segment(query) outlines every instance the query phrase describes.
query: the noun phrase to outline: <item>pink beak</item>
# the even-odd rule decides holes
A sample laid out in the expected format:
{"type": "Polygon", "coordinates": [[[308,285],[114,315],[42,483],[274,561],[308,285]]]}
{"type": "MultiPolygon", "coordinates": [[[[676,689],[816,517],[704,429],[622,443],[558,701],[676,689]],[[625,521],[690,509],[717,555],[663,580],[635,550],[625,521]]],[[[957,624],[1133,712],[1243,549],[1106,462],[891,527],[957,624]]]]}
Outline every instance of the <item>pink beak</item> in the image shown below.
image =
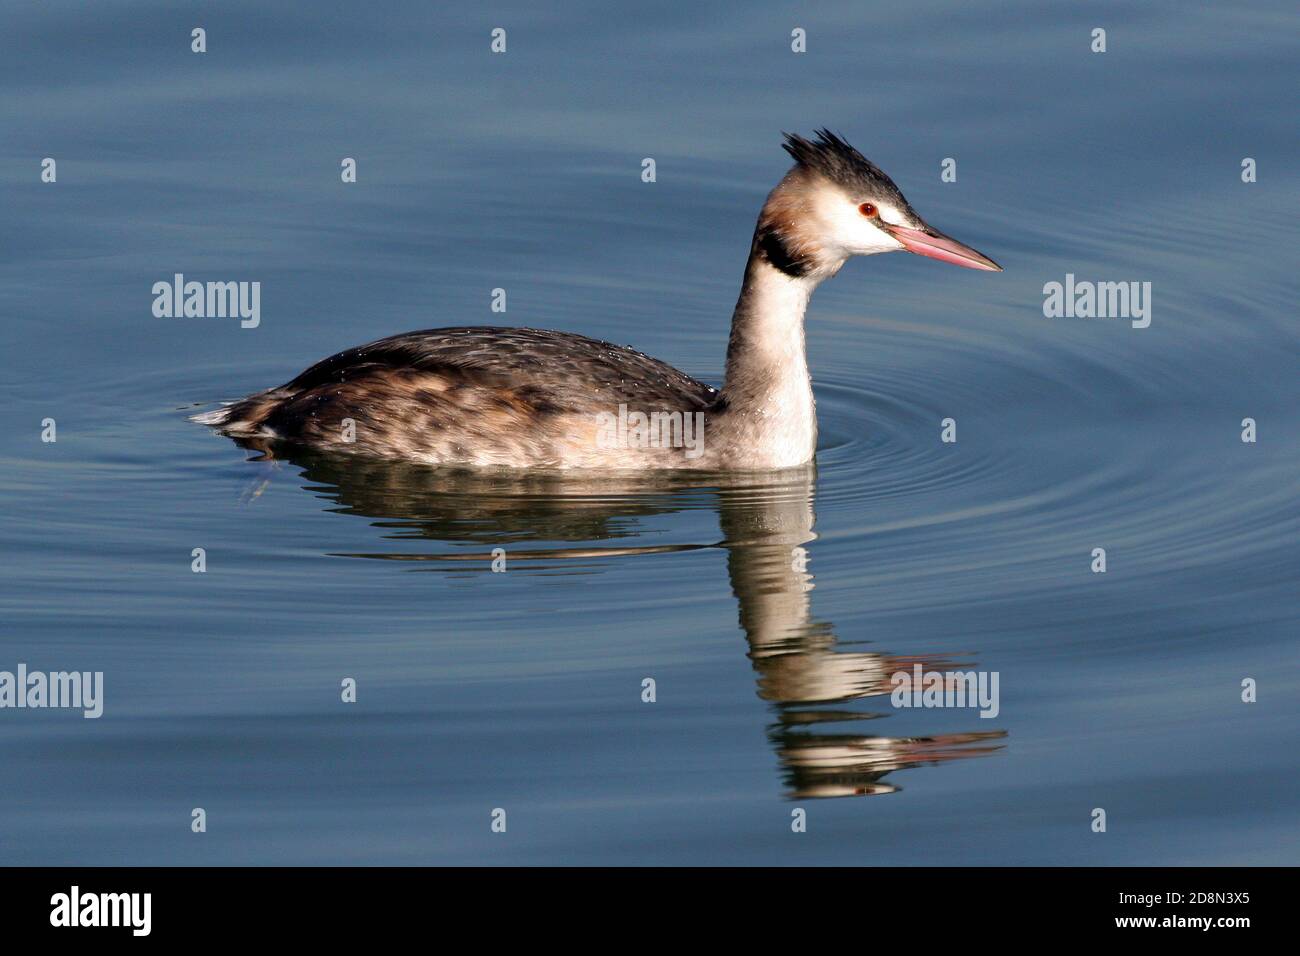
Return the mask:
{"type": "Polygon", "coordinates": [[[907,251],[968,268],[999,272],[1004,271],[997,263],[975,250],[929,227],[919,230],[881,222],[882,226],[904,245],[907,251]]]}

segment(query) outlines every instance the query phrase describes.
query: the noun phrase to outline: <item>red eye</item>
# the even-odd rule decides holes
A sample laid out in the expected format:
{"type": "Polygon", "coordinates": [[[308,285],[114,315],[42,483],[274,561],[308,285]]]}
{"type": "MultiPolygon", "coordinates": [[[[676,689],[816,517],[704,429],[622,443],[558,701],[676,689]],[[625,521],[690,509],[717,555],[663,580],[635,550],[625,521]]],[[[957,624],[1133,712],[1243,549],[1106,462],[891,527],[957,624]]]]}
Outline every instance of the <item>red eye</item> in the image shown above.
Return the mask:
{"type": "Polygon", "coordinates": [[[868,202],[860,204],[859,209],[861,214],[867,217],[876,217],[878,214],[878,208],[873,204],[868,202]]]}

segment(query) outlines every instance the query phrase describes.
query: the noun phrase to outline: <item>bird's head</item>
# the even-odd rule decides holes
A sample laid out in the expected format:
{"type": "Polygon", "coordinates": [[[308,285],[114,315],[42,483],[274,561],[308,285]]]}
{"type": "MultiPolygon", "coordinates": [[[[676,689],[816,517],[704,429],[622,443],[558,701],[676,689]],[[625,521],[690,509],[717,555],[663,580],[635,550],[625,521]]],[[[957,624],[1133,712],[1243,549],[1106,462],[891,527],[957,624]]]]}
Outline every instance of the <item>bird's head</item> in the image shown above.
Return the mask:
{"type": "Polygon", "coordinates": [[[819,278],[834,274],[848,257],[896,251],[907,251],[973,269],[1002,271],[999,265],[984,255],[929,226],[915,212],[890,177],[837,135],[821,129],[813,140],[787,133],[784,148],[795,160],[795,165],[766,200],[754,239],[762,256],[787,275],[819,278]]]}

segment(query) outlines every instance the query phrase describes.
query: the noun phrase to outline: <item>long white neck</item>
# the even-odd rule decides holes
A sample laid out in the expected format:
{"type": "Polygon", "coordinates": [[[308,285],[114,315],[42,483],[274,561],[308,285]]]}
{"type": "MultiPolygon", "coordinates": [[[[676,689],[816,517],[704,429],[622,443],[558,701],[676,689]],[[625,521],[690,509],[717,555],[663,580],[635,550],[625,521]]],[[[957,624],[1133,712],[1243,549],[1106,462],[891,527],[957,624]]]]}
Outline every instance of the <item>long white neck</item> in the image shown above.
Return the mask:
{"type": "Polygon", "coordinates": [[[728,435],[732,445],[751,468],[788,468],[811,460],[815,450],[817,431],[814,399],[806,360],[804,316],[811,295],[821,277],[789,275],[774,266],[756,241],[747,266],[742,290],[733,316],[722,399],[728,435]]]}

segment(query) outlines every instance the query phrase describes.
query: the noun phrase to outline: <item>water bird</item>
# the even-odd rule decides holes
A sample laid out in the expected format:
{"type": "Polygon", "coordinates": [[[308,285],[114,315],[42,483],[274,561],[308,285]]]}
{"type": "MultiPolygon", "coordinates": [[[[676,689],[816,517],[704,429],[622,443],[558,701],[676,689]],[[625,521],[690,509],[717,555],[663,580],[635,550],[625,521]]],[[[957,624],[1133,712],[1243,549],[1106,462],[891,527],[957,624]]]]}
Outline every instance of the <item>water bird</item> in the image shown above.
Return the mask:
{"type": "Polygon", "coordinates": [[[769,195],[760,212],[732,321],[721,390],[638,351],[573,333],[526,328],[454,327],[404,333],[348,349],[320,361],[286,383],[193,418],[251,446],[281,441],[311,448],[439,465],[539,469],[682,469],[732,471],[792,468],[813,460],[817,434],[815,404],[806,357],[804,318],[812,293],[821,282],[835,275],[849,258],[903,250],[972,269],[1003,271],[992,259],[927,225],[885,173],[839,136],[823,128],[811,139],[787,133],[783,145],[795,163],[769,195]]]}

